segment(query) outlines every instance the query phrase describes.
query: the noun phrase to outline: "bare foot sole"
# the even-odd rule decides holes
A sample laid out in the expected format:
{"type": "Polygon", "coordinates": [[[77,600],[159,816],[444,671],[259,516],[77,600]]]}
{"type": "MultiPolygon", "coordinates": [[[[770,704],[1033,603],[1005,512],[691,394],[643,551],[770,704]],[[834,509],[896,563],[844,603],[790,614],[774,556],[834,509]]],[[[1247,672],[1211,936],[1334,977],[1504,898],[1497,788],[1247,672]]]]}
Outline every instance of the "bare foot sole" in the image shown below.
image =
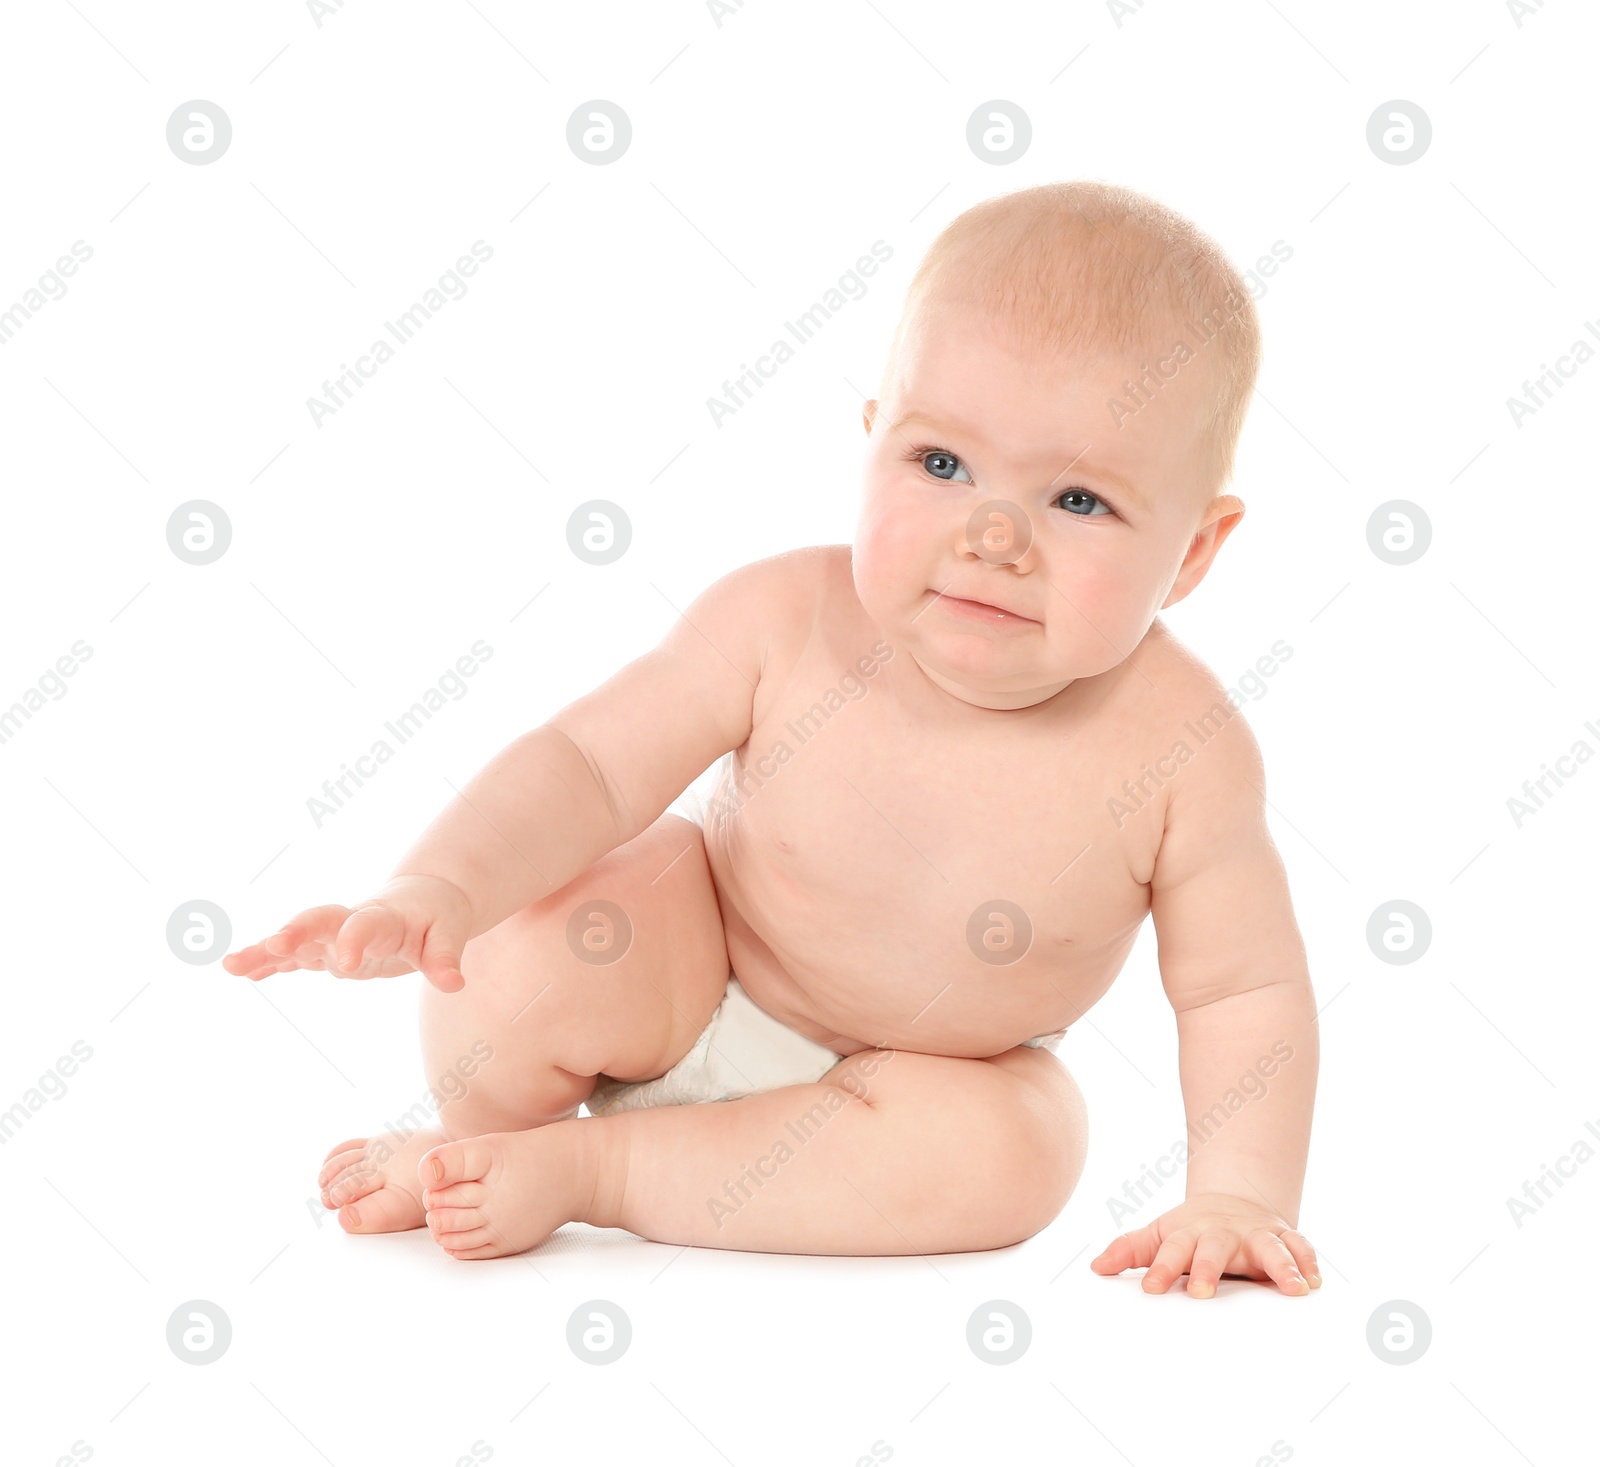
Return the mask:
{"type": "Polygon", "coordinates": [[[421,1228],[425,1220],[418,1166],[422,1156],[445,1140],[442,1131],[420,1130],[409,1135],[395,1132],[339,1142],[328,1154],[317,1180],[324,1206],[338,1210],[339,1225],[347,1232],[369,1234],[421,1228]]]}
{"type": "Polygon", "coordinates": [[[490,1134],[436,1146],[421,1158],[422,1200],[432,1237],[451,1257],[472,1260],[504,1256],[534,1247],[567,1222],[590,1217],[600,1177],[592,1129],[594,1120],[572,1118],[525,1131],[490,1134]]]}

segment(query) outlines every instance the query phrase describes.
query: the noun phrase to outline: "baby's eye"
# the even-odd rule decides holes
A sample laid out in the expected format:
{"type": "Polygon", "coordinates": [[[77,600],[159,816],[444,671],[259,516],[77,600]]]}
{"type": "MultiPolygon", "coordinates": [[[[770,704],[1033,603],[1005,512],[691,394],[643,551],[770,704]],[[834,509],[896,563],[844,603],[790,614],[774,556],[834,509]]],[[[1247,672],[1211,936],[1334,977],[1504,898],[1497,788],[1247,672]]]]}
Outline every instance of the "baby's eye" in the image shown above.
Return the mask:
{"type": "Polygon", "coordinates": [[[969,473],[959,458],[943,450],[932,450],[924,453],[920,459],[926,471],[935,477],[949,481],[969,483],[973,482],[969,473]],[[958,472],[962,477],[958,478],[958,472]]]}
{"type": "Polygon", "coordinates": [[[1112,513],[1110,506],[1087,491],[1076,489],[1065,492],[1055,503],[1073,513],[1085,518],[1112,513]]]}

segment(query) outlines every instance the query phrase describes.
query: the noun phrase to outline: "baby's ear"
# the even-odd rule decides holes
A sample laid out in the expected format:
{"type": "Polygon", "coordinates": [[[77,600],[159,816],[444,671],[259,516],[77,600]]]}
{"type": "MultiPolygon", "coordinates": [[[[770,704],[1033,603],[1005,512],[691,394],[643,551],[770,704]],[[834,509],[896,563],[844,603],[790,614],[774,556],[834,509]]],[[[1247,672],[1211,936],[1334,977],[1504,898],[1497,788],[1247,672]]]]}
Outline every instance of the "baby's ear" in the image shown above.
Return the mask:
{"type": "Polygon", "coordinates": [[[872,399],[865,403],[863,413],[863,422],[866,433],[870,436],[878,407],[878,400],[872,399]]]}
{"type": "Polygon", "coordinates": [[[1246,507],[1238,497],[1230,494],[1223,494],[1214,498],[1208,507],[1205,516],[1206,521],[1216,520],[1225,516],[1230,517],[1227,534],[1243,515],[1246,507]]]}

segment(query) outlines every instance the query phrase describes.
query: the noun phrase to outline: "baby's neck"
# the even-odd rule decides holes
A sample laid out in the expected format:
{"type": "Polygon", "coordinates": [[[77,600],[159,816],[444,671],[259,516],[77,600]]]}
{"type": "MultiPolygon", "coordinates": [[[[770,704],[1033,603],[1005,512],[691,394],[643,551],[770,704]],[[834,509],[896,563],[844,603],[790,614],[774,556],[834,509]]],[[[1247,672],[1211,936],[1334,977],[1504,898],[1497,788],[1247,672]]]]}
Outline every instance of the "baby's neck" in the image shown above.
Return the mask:
{"type": "Polygon", "coordinates": [[[930,687],[935,697],[946,701],[952,699],[976,709],[988,711],[1017,711],[1033,707],[1048,701],[1078,680],[1072,679],[1037,689],[997,691],[966,686],[927,667],[912,653],[909,658],[921,681],[930,687]]]}

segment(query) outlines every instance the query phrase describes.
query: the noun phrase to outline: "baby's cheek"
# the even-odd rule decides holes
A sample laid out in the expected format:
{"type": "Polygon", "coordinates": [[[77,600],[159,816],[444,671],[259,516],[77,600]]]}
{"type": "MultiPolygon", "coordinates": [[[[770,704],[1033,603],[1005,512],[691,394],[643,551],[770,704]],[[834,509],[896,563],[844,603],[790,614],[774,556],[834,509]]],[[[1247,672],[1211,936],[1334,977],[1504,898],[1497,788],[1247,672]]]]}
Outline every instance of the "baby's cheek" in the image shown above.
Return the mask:
{"type": "Polygon", "coordinates": [[[859,522],[852,554],[858,587],[864,595],[892,592],[914,567],[916,539],[913,527],[881,506],[868,506],[859,522]]]}
{"type": "Polygon", "coordinates": [[[1068,631],[1075,640],[1089,639],[1100,648],[1107,648],[1108,642],[1129,650],[1147,628],[1146,601],[1139,588],[1111,567],[1079,566],[1077,573],[1063,578],[1071,599],[1051,597],[1057,624],[1068,631]]]}

